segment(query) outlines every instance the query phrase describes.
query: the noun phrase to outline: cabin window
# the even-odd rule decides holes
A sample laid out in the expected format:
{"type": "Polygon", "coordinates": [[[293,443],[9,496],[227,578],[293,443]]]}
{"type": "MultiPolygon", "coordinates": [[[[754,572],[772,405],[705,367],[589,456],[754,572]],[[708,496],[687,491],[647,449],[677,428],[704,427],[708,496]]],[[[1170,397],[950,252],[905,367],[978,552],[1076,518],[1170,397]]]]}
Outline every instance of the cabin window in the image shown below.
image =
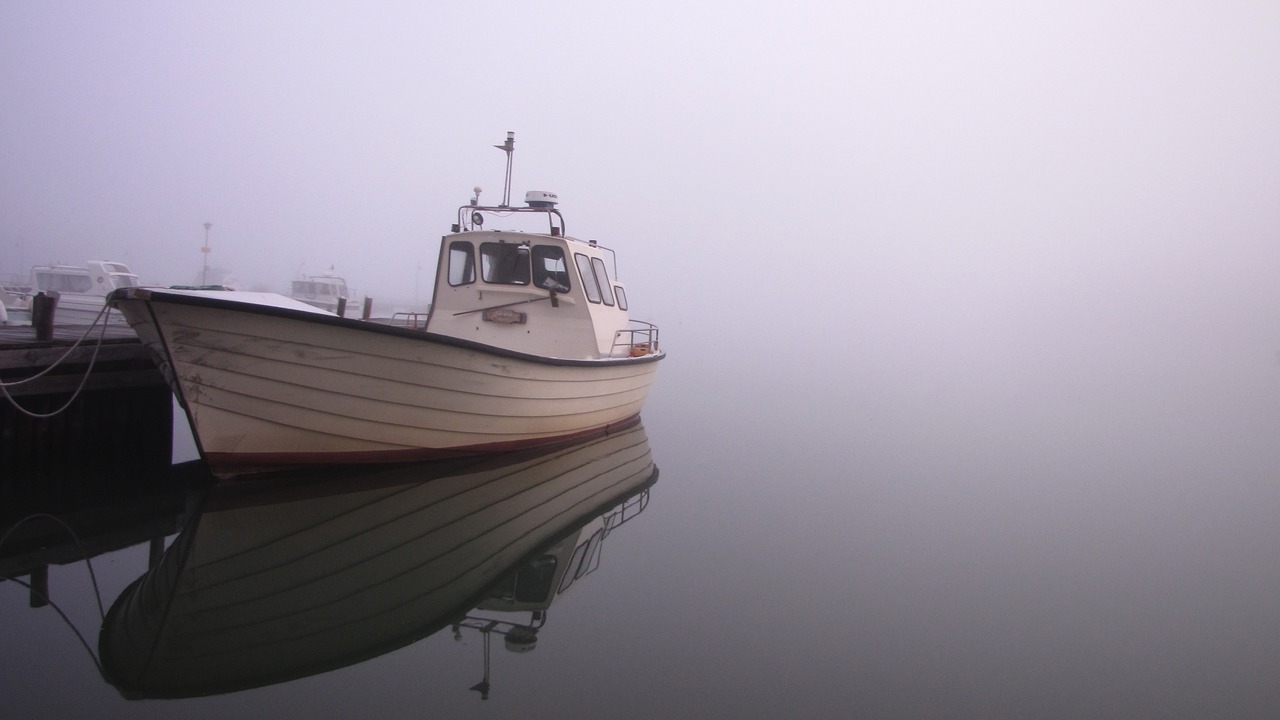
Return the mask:
{"type": "Polygon", "coordinates": [[[598,567],[600,559],[600,551],[604,534],[604,530],[597,530],[590,538],[576,547],[573,555],[568,564],[557,592],[562,593],[568,590],[574,581],[592,572],[598,567]]]}
{"type": "Polygon", "coordinates": [[[563,250],[554,246],[539,245],[532,248],[532,260],[533,284],[539,287],[561,293],[567,293],[570,289],[570,282],[563,250]]]}
{"type": "Polygon", "coordinates": [[[575,262],[580,275],[587,298],[592,303],[601,303],[601,295],[599,287],[594,275],[589,257],[579,253],[575,253],[575,262]]]}
{"type": "Polygon", "coordinates": [[[514,572],[504,577],[492,586],[488,592],[490,598],[510,603],[544,603],[551,597],[558,561],[554,555],[542,555],[530,561],[514,572]]]}
{"type": "Polygon", "coordinates": [[[92,291],[92,282],[88,275],[72,275],[56,273],[37,273],[37,290],[76,293],[88,293],[92,291]]]}
{"type": "Polygon", "coordinates": [[[473,246],[470,242],[462,241],[453,241],[449,247],[448,272],[448,281],[451,286],[456,286],[468,284],[475,282],[475,266],[473,246]]]}
{"type": "Polygon", "coordinates": [[[511,243],[490,243],[480,244],[482,278],[487,282],[499,284],[526,285],[530,284],[529,246],[511,243]]]}
{"type": "Polygon", "coordinates": [[[544,555],[528,563],[518,571],[514,596],[514,601],[522,603],[534,603],[544,601],[550,596],[558,563],[556,557],[552,555],[544,555]]]}
{"type": "Polygon", "coordinates": [[[344,293],[339,287],[328,283],[322,283],[311,281],[293,281],[293,294],[296,295],[311,297],[329,295],[335,295],[342,296],[344,293]]]}
{"type": "Polygon", "coordinates": [[[623,287],[615,284],[614,290],[617,300],[618,307],[622,310],[628,310],[626,295],[623,287]]]}
{"type": "Polygon", "coordinates": [[[596,278],[599,283],[602,292],[604,304],[612,306],[614,301],[611,282],[608,276],[604,261],[600,258],[592,258],[592,264],[596,278]]]}
{"type": "Polygon", "coordinates": [[[113,275],[112,277],[113,283],[115,288],[128,287],[133,287],[138,285],[137,279],[130,275],[113,275]]]}

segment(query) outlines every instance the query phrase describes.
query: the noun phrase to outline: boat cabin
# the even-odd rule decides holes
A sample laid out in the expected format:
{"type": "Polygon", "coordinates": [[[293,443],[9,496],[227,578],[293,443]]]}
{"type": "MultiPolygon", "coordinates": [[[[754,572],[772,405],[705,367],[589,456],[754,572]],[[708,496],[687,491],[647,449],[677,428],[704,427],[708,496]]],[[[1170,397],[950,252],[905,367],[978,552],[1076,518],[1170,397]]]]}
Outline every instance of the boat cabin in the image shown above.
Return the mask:
{"type": "Polygon", "coordinates": [[[139,286],[139,279],[125,264],[101,261],[89,261],[85,267],[61,265],[37,266],[33,268],[34,292],[104,296],[117,288],[139,286]]]}
{"type": "Polygon", "coordinates": [[[526,194],[527,207],[479,206],[477,197],[459,210],[459,221],[442,240],[427,331],[515,351],[557,358],[592,359],[632,356],[657,349],[652,325],[637,329],[629,319],[626,290],[616,276],[616,259],[612,251],[595,243],[567,236],[554,193],[534,191],[526,194]],[[546,232],[483,229],[487,217],[509,218],[514,215],[544,215],[549,225],[546,232]]]}
{"type": "Polygon", "coordinates": [[[332,312],[336,312],[340,299],[349,299],[350,295],[345,279],[330,273],[318,276],[310,276],[292,281],[290,297],[318,308],[332,312]]]}

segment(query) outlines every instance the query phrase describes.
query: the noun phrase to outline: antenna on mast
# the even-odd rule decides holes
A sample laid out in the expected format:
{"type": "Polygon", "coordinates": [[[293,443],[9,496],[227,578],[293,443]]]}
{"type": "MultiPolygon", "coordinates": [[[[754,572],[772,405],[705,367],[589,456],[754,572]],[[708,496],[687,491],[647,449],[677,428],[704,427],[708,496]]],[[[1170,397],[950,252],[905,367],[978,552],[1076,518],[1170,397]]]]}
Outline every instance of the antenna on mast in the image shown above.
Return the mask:
{"type": "Polygon", "coordinates": [[[512,158],[514,147],[514,132],[508,131],[506,135],[506,142],[502,145],[493,146],[504,151],[507,157],[506,174],[504,186],[504,195],[500,207],[508,207],[510,198],[510,190],[512,174],[512,158]]]}

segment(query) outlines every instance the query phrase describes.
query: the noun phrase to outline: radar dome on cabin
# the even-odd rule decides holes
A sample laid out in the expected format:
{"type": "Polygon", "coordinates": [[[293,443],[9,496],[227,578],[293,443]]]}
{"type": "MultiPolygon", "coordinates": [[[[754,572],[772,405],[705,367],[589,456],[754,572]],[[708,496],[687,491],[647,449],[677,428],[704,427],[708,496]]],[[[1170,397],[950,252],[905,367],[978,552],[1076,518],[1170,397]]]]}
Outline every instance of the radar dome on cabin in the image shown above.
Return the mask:
{"type": "Polygon", "coordinates": [[[525,200],[527,205],[534,208],[550,208],[556,206],[559,201],[557,193],[545,191],[528,191],[525,196],[525,200]]]}

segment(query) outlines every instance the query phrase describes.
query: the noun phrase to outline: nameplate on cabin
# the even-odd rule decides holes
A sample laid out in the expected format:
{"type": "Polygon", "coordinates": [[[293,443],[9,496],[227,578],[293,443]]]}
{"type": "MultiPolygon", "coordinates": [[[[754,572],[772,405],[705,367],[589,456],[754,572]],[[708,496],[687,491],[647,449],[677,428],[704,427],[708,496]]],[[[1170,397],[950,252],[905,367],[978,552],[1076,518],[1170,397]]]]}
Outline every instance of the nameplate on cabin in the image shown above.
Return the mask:
{"type": "Polygon", "coordinates": [[[484,321],[502,324],[525,324],[527,317],[525,313],[519,312],[506,308],[494,308],[484,311],[482,317],[484,321]]]}

